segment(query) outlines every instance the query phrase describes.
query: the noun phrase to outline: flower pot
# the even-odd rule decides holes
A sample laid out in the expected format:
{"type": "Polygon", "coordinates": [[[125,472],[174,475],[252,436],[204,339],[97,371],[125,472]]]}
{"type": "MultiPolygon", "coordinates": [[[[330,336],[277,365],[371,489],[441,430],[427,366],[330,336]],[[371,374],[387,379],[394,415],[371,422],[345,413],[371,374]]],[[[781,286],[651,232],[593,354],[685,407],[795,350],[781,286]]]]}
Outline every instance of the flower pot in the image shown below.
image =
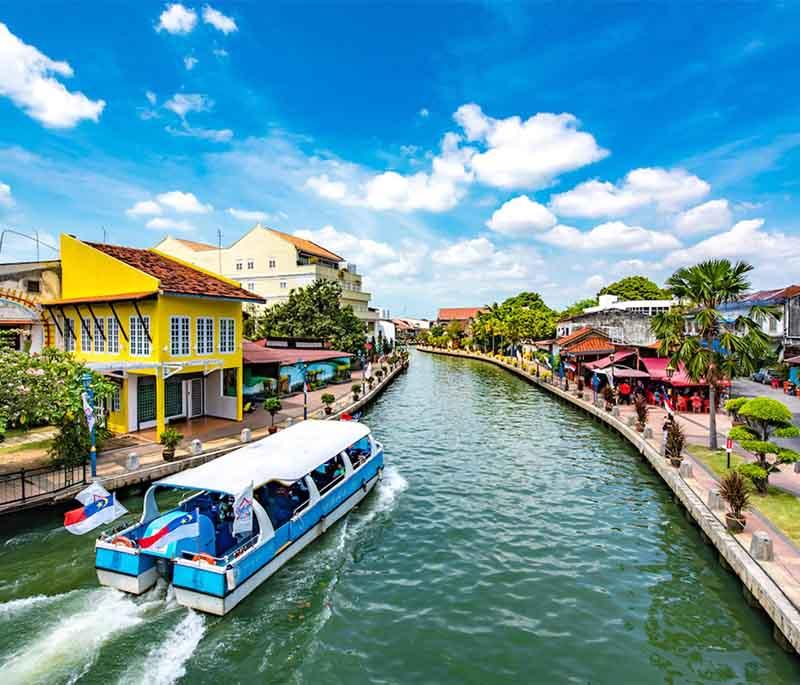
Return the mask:
{"type": "Polygon", "coordinates": [[[637,432],[642,433],[644,432],[645,425],[637,423],[635,427],[637,432]]]}
{"type": "Polygon", "coordinates": [[[746,525],[746,521],[745,516],[737,517],[730,512],[726,512],[725,518],[727,529],[734,534],[743,532],[746,525]]]}
{"type": "Polygon", "coordinates": [[[324,410],[326,415],[331,415],[333,410],[332,411],[332,407],[328,406],[325,406],[324,410]]]}
{"type": "Polygon", "coordinates": [[[679,457],[671,456],[670,458],[670,462],[673,467],[678,468],[679,468],[682,462],[683,458],[679,457]]]}
{"type": "Polygon", "coordinates": [[[359,399],[360,395],[356,393],[354,393],[353,396],[353,400],[357,402],[359,399]]]}
{"type": "Polygon", "coordinates": [[[268,429],[268,433],[271,435],[276,433],[278,429],[277,426],[269,426],[268,429]]]}
{"type": "Polygon", "coordinates": [[[164,447],[162,451],[162,458],[166,461],[172,461],[175,459],[175,455],[176,447],[164,447]]]}

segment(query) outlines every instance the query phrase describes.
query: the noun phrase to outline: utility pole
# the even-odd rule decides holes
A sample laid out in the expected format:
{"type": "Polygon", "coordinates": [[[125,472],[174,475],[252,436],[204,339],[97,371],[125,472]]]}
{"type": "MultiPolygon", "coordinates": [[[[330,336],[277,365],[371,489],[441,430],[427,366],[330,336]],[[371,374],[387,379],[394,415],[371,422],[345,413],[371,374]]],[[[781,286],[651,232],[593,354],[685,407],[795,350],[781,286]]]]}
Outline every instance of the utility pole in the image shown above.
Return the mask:
{"type": "Polygon", "coordinates": [[[220,228],[217,229],[218,239],[218,273],[222,275],[222,232],[220,228]]]}

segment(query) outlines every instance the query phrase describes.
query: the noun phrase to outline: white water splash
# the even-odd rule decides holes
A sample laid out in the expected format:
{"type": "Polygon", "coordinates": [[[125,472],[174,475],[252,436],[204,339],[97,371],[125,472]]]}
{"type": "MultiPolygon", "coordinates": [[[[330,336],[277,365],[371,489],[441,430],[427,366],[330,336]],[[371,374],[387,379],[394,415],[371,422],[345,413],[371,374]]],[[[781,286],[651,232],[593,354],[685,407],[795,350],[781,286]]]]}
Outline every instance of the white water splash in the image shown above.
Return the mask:
{"type": "Polygon", "coordinates": [[[186,663],[193,654],[206,631],[205,619],[198,613],[190,610],[165,639],[162,645],[150,651],[142,663],[133,668],[120,679],[120,684],[131,685],[140,683],[148,685],[170,685],[184,676],[186,672],[186,663]]]}
{"type": "Polygon", "coordinates": [[[398,495],[408,488],[408,481],[402,476],[395,466],[391,465],[384,469],[382,480],[376,486],[376,500],[358,519],[358,525],[356,529],[359,530],[374,519],[380,513],[390,510],[394,505],[398,495]]]}
{"type": "Polygon", "coordinates": [[[8,601],[0,604],[0,619],[13,617],[37,606],[50,603],[53,604],[74,594],[75,590],[57,595],[36,595],[8,601]]]}
{"type": "Polygon", "coordinates": [[[77,610],[70,606],[70,612],[63,615],[57,623],[46,628],[44,633],[27,642],[22,650],[11,656],[3,670],[3,685],[56,682],[78,678],[90,668],[103,644],[114,635],[143,621],[141,607],[118,591],[105,588],[88,592],[77,610]]]}

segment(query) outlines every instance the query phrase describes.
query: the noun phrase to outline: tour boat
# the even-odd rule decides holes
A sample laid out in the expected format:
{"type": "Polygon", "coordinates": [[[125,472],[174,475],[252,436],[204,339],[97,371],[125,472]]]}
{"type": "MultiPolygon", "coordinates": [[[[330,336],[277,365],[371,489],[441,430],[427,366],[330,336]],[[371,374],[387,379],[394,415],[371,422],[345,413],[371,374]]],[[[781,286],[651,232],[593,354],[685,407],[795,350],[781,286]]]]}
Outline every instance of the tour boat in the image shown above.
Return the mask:
{"type": "Polygon", "coordinates": [[[373,438],[367,426],[354,421],[310,421],[295,425],[204,464],[157,481],[147,491],[139,523],[102,534],[96,543],[95,562],[99,583],[138,595],[153,587],[160,575],[173,584],[177,603],[215,615],[225,615],[283,565],[363,500],[381,477],[384,463],[383,446],[373,438]],[[191,492],[177,506],[161,514],[155,495],[163,490],[191,492]],[[241,533],[242,512],[250,515],[251,529],[241,533]]]}

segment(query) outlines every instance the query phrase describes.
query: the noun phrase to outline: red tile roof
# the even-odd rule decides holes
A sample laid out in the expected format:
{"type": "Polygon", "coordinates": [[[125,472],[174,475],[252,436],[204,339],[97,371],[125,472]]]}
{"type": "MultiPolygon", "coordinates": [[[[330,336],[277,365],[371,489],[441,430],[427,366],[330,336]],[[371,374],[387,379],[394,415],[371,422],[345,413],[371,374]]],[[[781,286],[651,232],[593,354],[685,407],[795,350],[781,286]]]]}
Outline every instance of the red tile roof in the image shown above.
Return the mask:
{"type": "Polygon", "coordinates": [[[562,352],[566,354],[608,353],[615,349],[613,344],[606,338],[599,335],[592,335],[566,346],[562,346],[562,352]]]}
{"type": "Polygon", "coordinates": [[[166,293],[212,297],[260,302],[265,301],[261,297],[219,278],[150,250],[97,243],[86,242],[87,245],[159,280],[160,289],[166,293]]]}
{"type": "Polygon", "coordinates": [[[439,308],[437,319],[440,320],[466,320],[474,318],[478,313],[486,311],[486,308],[482,307],[468,307],[464,308],[439,308]]]}
{"type": "Polygon", "coordinates": [[[266,229],[283,239],[293,244],[295,248],[301,251],[330,261],[339,262],[345,261],[344,258],[309,240],[305,239],[270,228],[266,229]]]}
{"type": "Polygon", "coordinates": [[[310,362],[329,360],[352,357],[353,355],[347,352],[323,349],[274,348],[269,348],[255,342],[243,341],[243,361],[250,364],[265,363],[293,364],[299,361],[310,362]]]}
{"type": "Polygon", "coordinates": [[[592,330],[588,327],[584,326],[577,329],[573,331],[569,334],[565,336],[559,338],[555,341],[559,346],[563,346],[568,344],[572,341],[580,338],[589,333],[592,330]]]}

